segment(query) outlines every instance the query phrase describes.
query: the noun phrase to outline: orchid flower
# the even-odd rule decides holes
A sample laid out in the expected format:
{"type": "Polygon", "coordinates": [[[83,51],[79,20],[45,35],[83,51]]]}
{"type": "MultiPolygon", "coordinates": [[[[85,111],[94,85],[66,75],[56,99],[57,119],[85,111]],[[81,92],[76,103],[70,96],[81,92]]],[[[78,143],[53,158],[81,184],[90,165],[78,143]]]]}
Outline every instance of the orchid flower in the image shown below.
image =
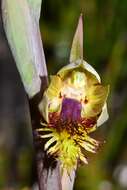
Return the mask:
{"type": "Polygon", "coordinates": [[[77,165],[77,161],[79,160],[87,164],[87,159],[84,150],[91,152],[95,154],[100,142],[90,137],[90,133],[96,130],[98,126],[104,123],[108,118],[107,107],[106,102],[109,90],[109,86],[103,86],[99,75],[92,66],[83,60],[83,34],[82,15],[79,20],[78,26],[75,34],[72,46],[70,57],[70,63],[66,66],[59,70],[55,76],[51,76],[51,81],[43,96],[43,100],[39,106],[42,114],[44,118],[45,122],[42,123],[42,128],[38,129],[40,138],[47,139],[47,141],[44,146],[44,148],[47,152],[49,154],[60,161],[61,167],[66,169],[70,173],[77,165]]]}

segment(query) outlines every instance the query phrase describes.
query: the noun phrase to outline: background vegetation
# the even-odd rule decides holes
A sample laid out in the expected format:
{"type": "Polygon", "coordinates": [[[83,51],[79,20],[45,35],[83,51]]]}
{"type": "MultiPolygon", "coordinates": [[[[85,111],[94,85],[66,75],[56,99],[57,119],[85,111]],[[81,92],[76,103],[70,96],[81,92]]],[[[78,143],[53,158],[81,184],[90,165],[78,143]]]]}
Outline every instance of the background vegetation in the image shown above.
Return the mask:
{"type": "MultiPolygon", "coordinates": [[[[58,0],[53,1],[49,0],[44,0],[42,8],[42,12],[40,24],[45,52],[48,70],[50,74],[54,74],[59,68],[68,63],[71,44],[74,32],[77,24],[78,18],[81,12],[84,14],[84,59],[93,66],[100,73],[103,83],[111,85],[110,94],[108,100],[108,108],[110,117],[108,121],[102,126],[92,135],[102,141],[106,140],[106,142],[100,149],[97,155],[88,154],[89,165],[80,167],[77,172],[74,190],[122,190],[127,189],[127,137],[127,89],[126,85],[127,81],[127,0],[109,0],[105,1],[99,0],[62,0],[64,1],[58,0]]],[[[36,189],[36,172],[34,164],[34,151],[32,146],[31,130],[29,112],[25,92],[11,54],[8,47],[2,28],[2,24],[0,20],[0,106],[0,189],[12,189],[17,190],[22,189],[26,190],[30,188],[36,189]]]]}

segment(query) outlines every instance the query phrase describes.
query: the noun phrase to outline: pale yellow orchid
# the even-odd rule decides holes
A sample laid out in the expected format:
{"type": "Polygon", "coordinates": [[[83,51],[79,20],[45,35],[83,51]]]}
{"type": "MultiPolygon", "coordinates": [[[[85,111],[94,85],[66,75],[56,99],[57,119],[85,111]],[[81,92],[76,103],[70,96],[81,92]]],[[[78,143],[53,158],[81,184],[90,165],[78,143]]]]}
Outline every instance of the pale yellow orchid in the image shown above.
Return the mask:
{"type": "Polygon", "coordinates": [[[100,125],[104,123],[108,118],[107,107],[106,102],[109,90],[109,86],[102,86],[100,77],[93,67],[83,60],[82,45],[83,40],[82,33],[82,20],[81,16],[79,22],[73,42],[72,47],[70,59],[70,64],[64,67],[55,75],[51,77],[51,81],[49,86],[44,93],[43,100],[40,106],[40,110],[45,120],[45,123],[42,123],[42,128],[37,131],[43,132],[47,132],[42,134],[39,133],[41,138],[47,138],[47,141],[44,147],[46,151],[60,161],[62,168],[65,168],[69,172],[76,167],[78,159],[87,164],[87,160],[82,150],[83,149],[95,153],[99,145],[99,142],[93,139],[88,134],[93,131],[100,125]]]}

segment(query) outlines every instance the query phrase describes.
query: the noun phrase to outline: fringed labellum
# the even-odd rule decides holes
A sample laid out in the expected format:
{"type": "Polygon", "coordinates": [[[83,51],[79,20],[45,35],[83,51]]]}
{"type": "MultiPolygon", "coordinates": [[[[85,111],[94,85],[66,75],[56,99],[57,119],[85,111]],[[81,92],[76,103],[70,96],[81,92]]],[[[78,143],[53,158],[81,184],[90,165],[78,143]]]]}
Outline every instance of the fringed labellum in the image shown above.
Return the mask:
{"type": "Polygon", "coordinates": [[[89,134],[95,130],[100,125],[105,122],[108,118],[107,107],[106,102],[109,90],[109,86],[103,86],[101,83],[100,77],[93,67],[83,60],[83,42],[82,17],[80,17],[79,22],[73,42],[71,52],[70,60],[70,64],[64,67],[55,75],[51,77],[51,81],[49,86],[44,93],[43,100],[40,105],[40,110],[45,120],[45,123],[42,123],[42,128],[38,130],[40,138],[47,138],[47,141],[44,147],[48,154],[52,155],[61,162],[61,167],[66,169],[70,173],[75,167],[76,169],[77,160],[80,160],[87,164],[87,160],[82,150],[84,149],[93,153],[95,153],[99,145],[99,142],[90,137],[89,134]]]}

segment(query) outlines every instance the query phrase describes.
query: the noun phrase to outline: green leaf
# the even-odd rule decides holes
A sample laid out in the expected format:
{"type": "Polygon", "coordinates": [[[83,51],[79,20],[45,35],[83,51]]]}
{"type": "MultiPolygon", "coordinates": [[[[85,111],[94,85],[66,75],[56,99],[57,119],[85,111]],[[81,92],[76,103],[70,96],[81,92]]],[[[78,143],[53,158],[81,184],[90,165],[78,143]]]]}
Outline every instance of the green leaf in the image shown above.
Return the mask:
{"type": "MultiPolygon", "coordinates": [[[[30,5],[29,3],[28,5],[28,0],[19,1],[15,0],[3,0],[2,3],[2,14],[4,26],[7,38],[18,69],[23,83],[26,91],[28,94],[30,98],[40,91],[41,85],[41,81],[40,76],[47,76],[47,71],[46,67],[44,54],[41,39],[39,28],[39,25],[36,18],[35,20],[31,14],[30,5]]],[[[37,7],[35,8],[35,3],[33,7],[36,11],[37,7]]],[[[39,10],[38,13],[40,12],[39,10]]]]}
{"type": "Polygon", "coordinates": [[[74,62],[79,59],[82,59],[83,61],[83,27],[82,14],[79,19],[78,25],[76,31],[76,33],[75,33],[72,45],[70,56],[70,62],[74,62]]]}

